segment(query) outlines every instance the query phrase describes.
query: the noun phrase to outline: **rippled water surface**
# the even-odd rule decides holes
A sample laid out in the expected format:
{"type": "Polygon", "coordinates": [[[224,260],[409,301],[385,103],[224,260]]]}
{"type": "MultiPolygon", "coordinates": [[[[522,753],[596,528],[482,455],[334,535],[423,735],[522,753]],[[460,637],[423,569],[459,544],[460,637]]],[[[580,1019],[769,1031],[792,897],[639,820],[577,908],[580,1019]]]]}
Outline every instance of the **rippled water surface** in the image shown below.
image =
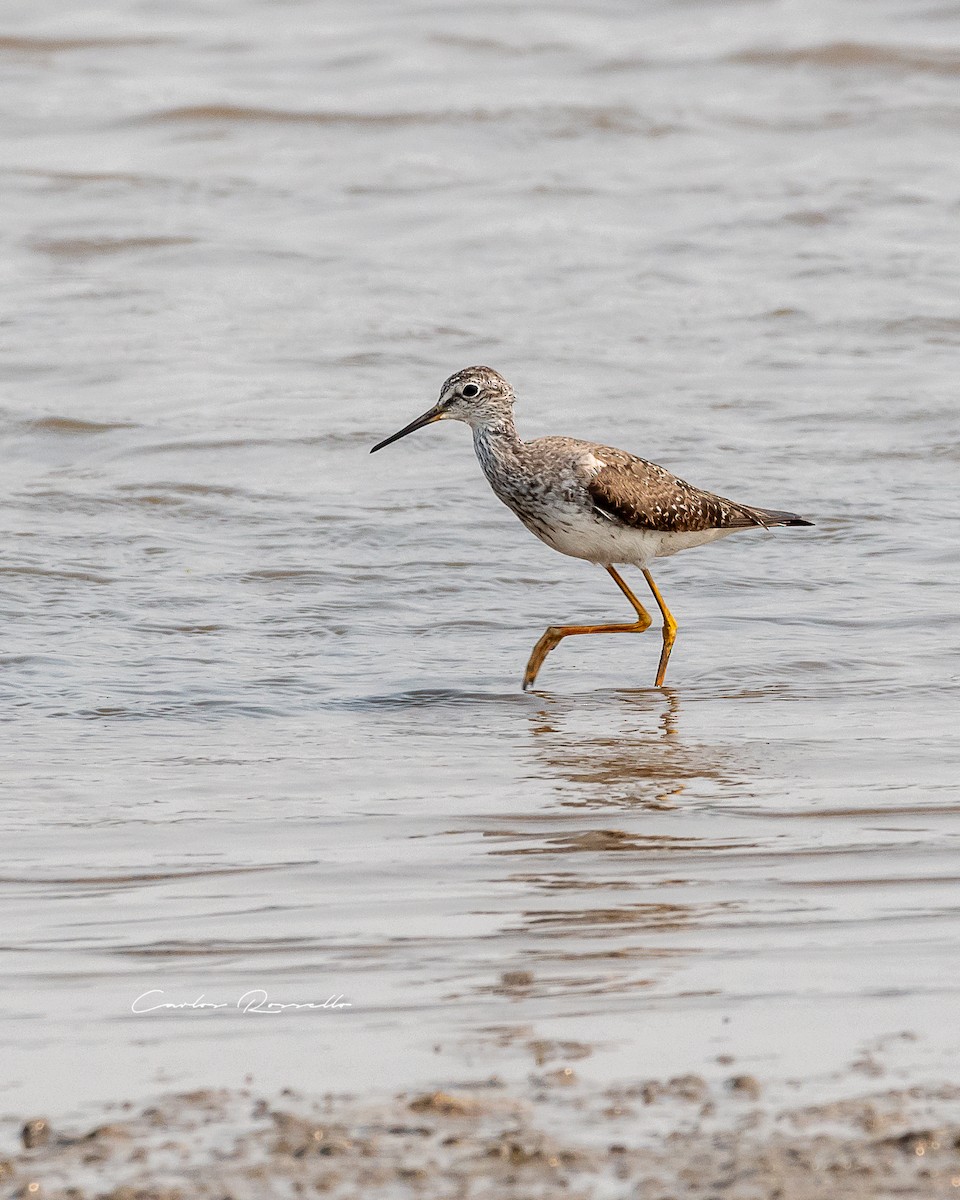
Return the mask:
{"type": "Polygon", "coordinates": [[[146,1094],[158,1087],[257,1081],[340,1091],[530,1069],[517,1045],[562,1038],[592,1051],[577,1071],[596,1080],[712,1067],[727,1054],[769,1081],[823,1077],[891,1034],[915,1034],[903,1071],[916,1080],[959,1065],[958,473],[960,10],[954,5],[665,1],[594,4],[241,3],[6,5],[0,35],[0,161],[5,202],[0,577],[2,1009],[3,1108],[146,1094]],[[806,513],[817,527],[745,535],[664,562],[655,573],[682,627],[664,691],[652,689],[659,637],[574,639],[548,658],[537,695],[518,690],[530,646],[551,621],[628,618],[603,572],[547,550],[488,493],[463,426],[432,427],[371,458],[368,447],[428,407],[447,373],[487,361],[516,385],[523,434],[569,433],[627,447],[729,496],[806,513]],[[351,1008],[265,1017],[235,1009],[250,988],[287,1003],[342,996],[351,1008]],[[228,1007],[136,1015],[130,1005],[144,992],[228,1007]]]}

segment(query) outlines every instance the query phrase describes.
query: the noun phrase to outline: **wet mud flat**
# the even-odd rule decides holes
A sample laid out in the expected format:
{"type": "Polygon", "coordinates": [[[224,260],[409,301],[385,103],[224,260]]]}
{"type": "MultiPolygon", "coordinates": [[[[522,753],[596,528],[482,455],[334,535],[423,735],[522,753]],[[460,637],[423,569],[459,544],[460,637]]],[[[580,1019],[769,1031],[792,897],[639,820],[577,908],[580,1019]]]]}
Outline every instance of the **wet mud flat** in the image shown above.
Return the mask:
{"type": "Polygon", "coordinates": [[[92,1125],[60,1128],[46,1117],[4,1122],[4,1144],[19,1140],[21,1149],[0,1158],[0,1196],[46,1200],[236,1200],[317,1195],[333,1197],[548,1198],[560,1195],[591,1200],[608,1197],[812,1200],[960,1196],[960,1088],[950,1085],[857,1091],[852,1077],[847,1097],[815,1105],[781,1106],[766,1102],[761,1084],[750,1075],[733,1075],[718,1089],[696,1074],[596,1090],[581,1087],[572,1068],[563,1067],[532,1079],[528,1087],[507,1087],[497,1078],[371,1100],[342,1095],[310,1096],[287,1089],[268,1099],[249,1089],[196,1091],[162,1096],[147,1104],[114,1104],[92,1125]]]}

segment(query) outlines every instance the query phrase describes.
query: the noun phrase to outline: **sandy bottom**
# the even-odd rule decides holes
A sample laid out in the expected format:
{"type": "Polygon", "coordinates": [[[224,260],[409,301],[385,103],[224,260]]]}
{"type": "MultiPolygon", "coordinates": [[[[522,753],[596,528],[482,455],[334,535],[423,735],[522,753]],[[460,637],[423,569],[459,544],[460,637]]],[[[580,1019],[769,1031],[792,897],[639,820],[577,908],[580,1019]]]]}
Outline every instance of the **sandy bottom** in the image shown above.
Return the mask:
{"type": "Polygon", "coordinates": [[[161,1097],[149,1105],[117,1104],[93,1127],[62,1129],[44,1116],[6,1124],[5,1134],[22,1148],[0,1161],[0,1188],[4,1197],[37,1197],[41,1200],[188,1200],[195,1197],[238,1200],[319,1195],[334,1197],[541,1198],[727,1198],[741,1200],[960,1196],[960,1088],[949,1085],[878,1091],[815,1106],[782,1109],[765,1103],[760,1085],[752,1076],[733,1076],[718,1090],[694,1075],[596,1091],[581,1086],[572,1067],[563,1067],[534,1079],[519,1092],[492,1078],[434,1092],[401,1094],[375,1101],[345,1096],[312,1097],[288,1090],[270,1099],[249,1091],[204,1090],[161,1097]]]}

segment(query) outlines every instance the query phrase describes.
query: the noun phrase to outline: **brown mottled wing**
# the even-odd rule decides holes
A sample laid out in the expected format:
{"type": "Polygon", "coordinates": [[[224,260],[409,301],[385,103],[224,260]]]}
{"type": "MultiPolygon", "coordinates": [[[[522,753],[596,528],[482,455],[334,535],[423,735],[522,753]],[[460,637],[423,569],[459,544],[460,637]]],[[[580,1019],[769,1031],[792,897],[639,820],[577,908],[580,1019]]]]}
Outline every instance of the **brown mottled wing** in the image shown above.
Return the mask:
{"type": "Polygon", "coordinates": [[[782,519],[794,515],[750,508],[694,487],[660,466],[612,448],[598,447],[593,453],[604,465],[586,485],[597,511],[630,527],[665,532],[695,532],[723,528],[731,529],[782,523],[782,519]]]}

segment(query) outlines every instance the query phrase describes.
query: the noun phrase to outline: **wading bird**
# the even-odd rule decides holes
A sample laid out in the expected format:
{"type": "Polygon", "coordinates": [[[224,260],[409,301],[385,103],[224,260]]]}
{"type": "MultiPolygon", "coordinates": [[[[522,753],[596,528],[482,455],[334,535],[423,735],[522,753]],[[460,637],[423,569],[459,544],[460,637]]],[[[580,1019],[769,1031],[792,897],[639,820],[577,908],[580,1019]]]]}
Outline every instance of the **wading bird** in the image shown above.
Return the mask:
{"type": "Polygon", "coordinates": [[[618,449],[558,435],[525,442],[517,435],[513,417],[514,390],[500,374],[485,365],[463,368],[445,381],[435,405],[408,425],[372,448],[372,453],[433,422],[454,418],[472,427],[476,455],[492,489],[532,533],[558,552],[604,566],[638,616],[634,623],[550,626],[534,647],[524,672],[524,691],[533,685],[545,657],[565,637],[579,634],[645,632],[653,620],[615,568],[629,563],[640,568],[663,616],[663,644],[654,686],[662,686],[678,627],[647,568],[652,559],[711,542],[743,529],[813,525],[794,513],[744,505],[694,487],[658,465],[618,449]]]}

